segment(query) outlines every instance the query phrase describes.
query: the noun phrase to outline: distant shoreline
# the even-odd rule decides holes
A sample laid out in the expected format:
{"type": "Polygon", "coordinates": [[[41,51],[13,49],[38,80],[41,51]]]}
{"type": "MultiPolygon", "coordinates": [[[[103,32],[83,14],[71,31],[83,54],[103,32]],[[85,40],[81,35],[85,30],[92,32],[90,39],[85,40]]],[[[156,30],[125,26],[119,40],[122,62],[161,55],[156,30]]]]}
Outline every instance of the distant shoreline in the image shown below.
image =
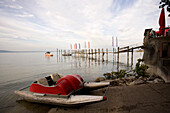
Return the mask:
{"type": "MultiPolygon", "coordinates": [[[[27,53],[40,52],[47,52],[45,51],[14,51],[4,50],[0,50],[0,53],[27,53]]],[[[49,51],[52,52],[57,52],[55,51],[49,51]]]]}

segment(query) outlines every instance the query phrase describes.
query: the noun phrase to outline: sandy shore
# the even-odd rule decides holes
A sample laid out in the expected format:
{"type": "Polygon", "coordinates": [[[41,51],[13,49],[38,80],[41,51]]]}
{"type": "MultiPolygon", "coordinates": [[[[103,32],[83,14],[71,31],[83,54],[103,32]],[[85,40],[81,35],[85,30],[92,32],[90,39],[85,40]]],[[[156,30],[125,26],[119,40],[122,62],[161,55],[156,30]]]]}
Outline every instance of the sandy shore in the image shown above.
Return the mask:
{"type": "MultiPolygon", "coordinates": [[[[107,100],[103,102],[95,103],[87,105],[72,108],[62,107],[54,107],[50,109],[48,113],[170,113],[170,84],[166,84],[161,83],[157,84],[146,84],[131,86],[122,86],[110,87],[107,93],[107,100]]],[[[91,92],[96,95],[103,95],[105,89],[102,89],[98,90],[91,92]]]]}

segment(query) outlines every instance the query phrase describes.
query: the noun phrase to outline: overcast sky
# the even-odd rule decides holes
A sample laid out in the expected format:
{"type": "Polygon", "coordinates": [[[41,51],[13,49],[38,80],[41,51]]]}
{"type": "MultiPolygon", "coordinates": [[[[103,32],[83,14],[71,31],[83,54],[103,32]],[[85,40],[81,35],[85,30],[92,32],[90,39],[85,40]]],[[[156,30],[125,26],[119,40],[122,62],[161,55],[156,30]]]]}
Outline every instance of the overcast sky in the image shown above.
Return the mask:
{"type": "MultiPolygon", "coordinates": [[[[161,9],[159,9],[159,4],[160,0],[0,0],[0,50],[56,50],[56,48],[65,49],[70,49],[70,44],[79,43],[84,47],[84,42],[90,41],[92,48],[112,48],[112,35],[116,40],[116,36],[118,38],[120,46],[124,46],[133,44],[138,43],[142,43],[144,30],[147,28],[152,28],[157,31],[159,27],[158,21],[161,9]]],[[[170,23],[170,19],[166,17],[166,27],[170,23]]],[[[164,14],[168,15],[166,9],[164,14]]]]}

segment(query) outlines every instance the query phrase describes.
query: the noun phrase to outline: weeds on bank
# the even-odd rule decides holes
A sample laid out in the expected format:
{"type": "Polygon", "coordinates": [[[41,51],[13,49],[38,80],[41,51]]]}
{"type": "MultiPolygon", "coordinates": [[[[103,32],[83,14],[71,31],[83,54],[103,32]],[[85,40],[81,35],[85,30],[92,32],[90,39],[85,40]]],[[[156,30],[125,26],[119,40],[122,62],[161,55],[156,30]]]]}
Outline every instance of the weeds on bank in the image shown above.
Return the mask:
{"type": "Polygon", "coordinates": [[[117,72],[112,71],[111,73],[105,73],[102,75],[106,78],[104,79],[113,79],[127,77],[131,76],[135,76],[137,78],[142,77],[140,76],[145,77],[146,77],[146,71],[149,67],[146,65],[141,63],[145,60],[141,59],[138,59],[138,63],[137,61],[136,66],[134,70],[133,71],[132,69],[133,73],[126,72],[126,70],[121,70],[117,72]]]}

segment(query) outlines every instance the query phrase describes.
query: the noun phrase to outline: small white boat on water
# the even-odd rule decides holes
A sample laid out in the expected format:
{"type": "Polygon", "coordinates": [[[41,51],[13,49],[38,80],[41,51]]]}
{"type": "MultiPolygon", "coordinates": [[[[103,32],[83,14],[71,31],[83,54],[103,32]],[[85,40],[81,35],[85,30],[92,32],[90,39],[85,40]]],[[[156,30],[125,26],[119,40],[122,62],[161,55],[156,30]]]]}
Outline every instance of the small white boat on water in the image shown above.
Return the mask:
{"type": "Polygon", "coordinates": [[[82,91],[89,91],[105,87],[109,86],[111,84],[108,82],[85,82],[80,75],[67,75],[61,78],[60,75],[56,74],[53,74],[53,75],[46,77],[40,79],[31,84],[29,91],[24,91],[23,89],[16,91],[13,92],[18,95],[24,99],[28,101],[33,102],[48,104],[57,105],[68,106],[85,104],[90,103],[98,102],[103,101],[107,99],[105,96],[85,95],[78,95],[77,91],[78,92],[82,91]]]}

